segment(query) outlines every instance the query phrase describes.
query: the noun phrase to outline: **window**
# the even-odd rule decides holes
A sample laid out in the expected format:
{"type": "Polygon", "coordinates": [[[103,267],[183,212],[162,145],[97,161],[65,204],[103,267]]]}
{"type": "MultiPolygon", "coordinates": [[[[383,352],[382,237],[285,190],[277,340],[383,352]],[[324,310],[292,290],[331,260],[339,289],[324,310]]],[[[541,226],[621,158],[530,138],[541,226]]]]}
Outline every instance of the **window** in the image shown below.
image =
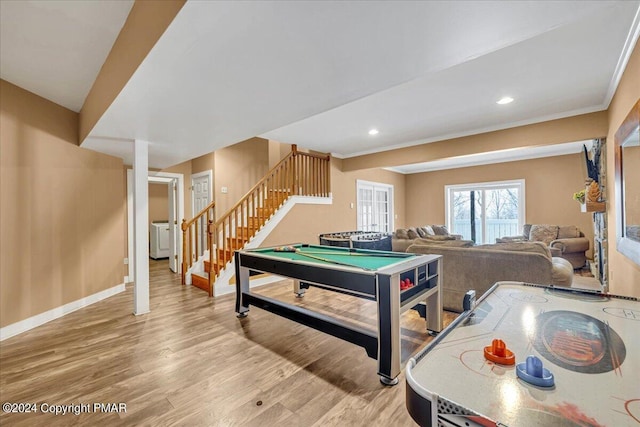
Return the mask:
{"type": "Polygon", "coordinates": [[[496,238],[520,234],[524,223],[525,201],[525,185],[524,180],[493,182],[474,184],[452,185],[445,187],[445,204],[447,225],[451,233],[461,234],[464,239],[471,240],[477,243],[495,243],[496,238]]]}
{"type": "Polygon", "coordinates": [[[393,229],[393,186],[386,184],[357,180],[357,227],[359,231],[391,232],[393,229]]]}

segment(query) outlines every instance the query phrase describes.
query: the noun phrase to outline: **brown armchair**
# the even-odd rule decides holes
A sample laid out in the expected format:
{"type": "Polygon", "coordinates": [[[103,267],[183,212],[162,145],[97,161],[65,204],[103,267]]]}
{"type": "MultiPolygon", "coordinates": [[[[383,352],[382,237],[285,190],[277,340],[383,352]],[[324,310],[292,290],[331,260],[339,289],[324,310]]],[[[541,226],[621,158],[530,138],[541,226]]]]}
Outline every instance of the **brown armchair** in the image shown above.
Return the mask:
{"type": "Polygon", "coordinates": [[[523,234],[516,236],[509,236],[496,239],[497,243],[513,242],[518,241],[541,241],[548,245],[551,251],[553,256],[558,256],[563,258],[570,262],[574,269],[583,267],[586,263],[586,252],[590,247],[589,241],[579,229],[575,226],[540,225],[536,224],[525,224],[523,228],[523,234]]]}

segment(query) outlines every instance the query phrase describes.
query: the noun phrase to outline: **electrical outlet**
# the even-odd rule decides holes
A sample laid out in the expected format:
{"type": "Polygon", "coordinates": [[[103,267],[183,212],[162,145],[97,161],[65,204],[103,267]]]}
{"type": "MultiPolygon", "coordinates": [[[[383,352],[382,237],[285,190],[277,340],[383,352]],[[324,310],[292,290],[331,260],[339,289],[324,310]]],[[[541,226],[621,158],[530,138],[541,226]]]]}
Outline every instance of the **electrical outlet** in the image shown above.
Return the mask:
{"type": "Polygon", "coordinates": [[[124,258],[124,264],[127,265],[129,264],[129,260],[128,258],[124,258]]]}
{"type": "Polygon", "coordinates": [[[226,194],[228,193],[228,188],[224,186],[222,187],[221,188],[221,193],[226,194]]]}

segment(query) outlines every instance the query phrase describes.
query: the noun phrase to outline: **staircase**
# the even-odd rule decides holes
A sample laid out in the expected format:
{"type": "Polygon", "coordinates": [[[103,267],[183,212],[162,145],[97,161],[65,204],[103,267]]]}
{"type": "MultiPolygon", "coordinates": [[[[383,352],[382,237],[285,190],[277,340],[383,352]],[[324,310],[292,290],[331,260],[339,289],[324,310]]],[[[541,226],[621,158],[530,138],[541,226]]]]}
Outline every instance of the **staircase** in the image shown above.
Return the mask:
{"type": "Polygon", "coordinates": [[[292,151],[273,168],[227,212],[214,222],[213,217],[215,203],[211,203],[191,220],[182,222],[183,240],[182,285],[186,284],[187,275],[191,274],[191,284],[206,291],[213,297],[213,288],[215,280],[229,265],[233,261],[234,251],[243,248],[256,234],[282,205],[292,196],[309,196],[328,197],[330,193],[330,157],[296,151],[297,147],[293,144],[292,151]],[[204,227],[206,227],[206,240],[203,236],[204,227]]]}

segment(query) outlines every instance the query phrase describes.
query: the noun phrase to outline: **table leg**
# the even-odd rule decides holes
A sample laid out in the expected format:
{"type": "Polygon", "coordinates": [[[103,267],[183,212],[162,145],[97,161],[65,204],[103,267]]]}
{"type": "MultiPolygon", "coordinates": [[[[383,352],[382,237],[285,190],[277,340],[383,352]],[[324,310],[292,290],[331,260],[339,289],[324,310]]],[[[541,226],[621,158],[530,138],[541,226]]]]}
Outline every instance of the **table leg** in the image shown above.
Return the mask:
{"type": "Polygon", "coordinates": [[[400,336],[400,293],[399,286],[390,285],[399,283],[399,275],[392,276],[378,276],[377,291],[378,317],[378,372],[381,382],[386,385],[394,385],[398,383],[397,377],[401,369],[400,353],[401,349],[400,336]]]}
{"type": "Polygon", "coordinates": [[[236,309],[237,317],[246,317],[249,310],[249,305],[244,300],[243,293],[248,293],[250,288],[249,283],[249,269],[240,266],[240,255],[237,251],[235,255],[236,289],[236,309]]]}
{"type": "MultiPolygon", "coordinates": [[[[436,291],[426,298],[426,312],[427,330],[437,333],[443,329],[442,308],[442,270],[440,264],[438,270],[439,273],[437,279],[436,291]]],[[[436,262],[441,263],[440,259],[436,262]]]]}
{"type": "Polygon", "coordinates": [[[304,295],[309,286],[303,283],[296,279],[294,279],[293,282],[294,292],[298,298],[300,298],[304,297],[304,295]]]}

